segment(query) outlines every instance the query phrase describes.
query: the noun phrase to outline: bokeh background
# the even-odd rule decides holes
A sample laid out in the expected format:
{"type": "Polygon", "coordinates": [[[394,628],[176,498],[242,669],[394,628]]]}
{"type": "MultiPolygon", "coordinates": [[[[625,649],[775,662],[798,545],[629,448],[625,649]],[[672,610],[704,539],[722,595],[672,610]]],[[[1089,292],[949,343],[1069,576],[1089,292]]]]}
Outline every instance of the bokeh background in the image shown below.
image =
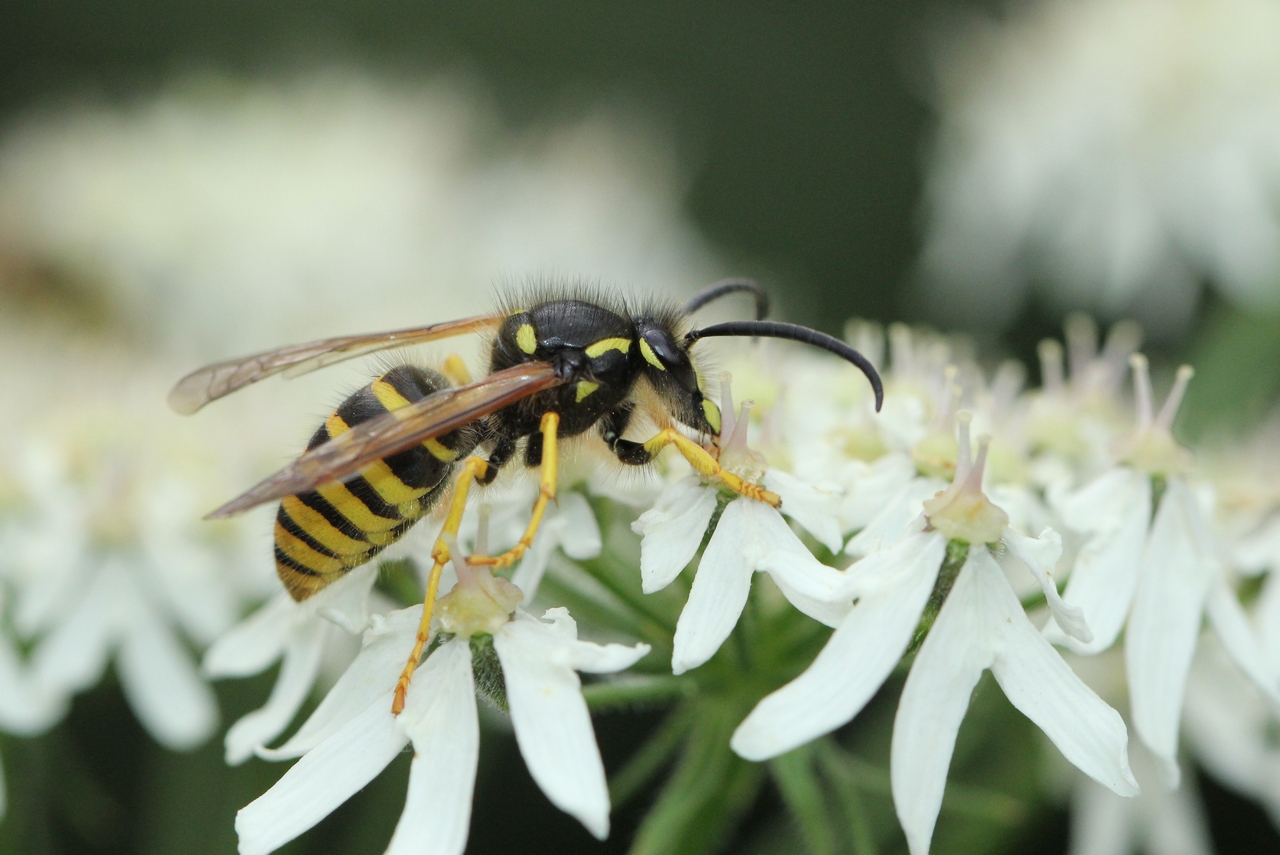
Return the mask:
{"type": "MultiPolygon", "coordinates": [[[[449,318],[486,303],[492,290],[529,275],[582,275],[627,287],[679,295],[726,274],[756,276],[775,294],[779,316],[838,334],[850,316],[963,328],[993,360],[1011,354],[1035,365],[1035,345],[1075,309],[1146,320],[1155,357],[1194,360],[1199,371],[1180,430],[1193,439],[1243,430],[1269,412],[1280,378],[1279,274],[1263,265],[1241,289],[1208,252],[1183,251],[1195,226],[1171,230],[1164,252],[1183,261],[1141,280],[1079,274],[1029,238],[1014,272],[948,254],[948,216],[997,245],[1013,214],[947,208],[957,190],[991,174],[964,166],[986,131],[998,143],[1003,113],[973,93],[1018,73],[1025,58],[1001,47],[997,21],[1018,22],[1024,10],[993,3],[944,2],[768,4],[493,2],[88,2],[8,3],[0,14],[0,308],[12,346],[17,328],[46,324],[69,342],[58,357],[67,391],[75,387],[80,339],[129,353],[146,348],[151,370],[172,380],[198,363],[288,341],[449,318]],[[996,299],[974,294],[974,280],[1001,284],[996,299]]],[[[233,853],[232,816],[283,772],[262,761],[226,768],[218,738],[187,754],[160,748],[137,722],[112,676],[75,699],[64,725],[38,738],[3,740],[10,809],[0,828],[0,853],[233,853]]],[[[618,815],[612,840],[598,845],[536,792],[509,736],[485,734],[470,852],[624,852],[643,803],[618,815]]],[[[381,852],[402,803],[408,756],[314,831],[282,852],[381,852]]],[[[1249,148],[1266,168],[1242,172],[1279,211],[1280,139],[1264,93],[1220,102],[1205,60],[1167,94],[1254,115],[1249,148]]],[[[1276,852],[1280,842],[1262,809],[1200,777],[1218,852],[1276,852]]],[[[330,378],[290,392],[264,390],[248,409],[285,408],[280,422],[251,429],[267,457],[283,458],[344,381],[330,378]]],[[[1065,852],[1066,814],[1048,803],[983,831],[993,851],[1065,852]]],[[[607,765],[622,759],[656,721],[639,712],[597,720],[607,765]]],[[[263,702],[272,673],[216,685],[224,725],[263,702]]],[[[735,849],[768,851],[782,814],[769,793],[753,809],[735,849]]],[[[4,409],[40,408],[23,388],[22,343],[6,350],[4,409]]],[[[1114,187],[1114,152],[1090,162],[1087,149],[1074,166],[1042,166],[1070,186],[1071,169],[1114,187]]],[[[1048,84],[1017,97],[1070,111],[1079,106],[1048,84]]],[[[187,429],[158,402],[142,414],[162,432],[187,429]]],[[[1017,151],[990,157],[996,171],[1039,168],[1017,151]]],[[[889,723],[892,703],[868,711],[868,734],[889,723]]],[[[1126,75],[1102,63],[1081,91],[1126,75]]],[[[1098,211],[1103,234],[1114,211],[1085,199],[1076,214],[1098,211]]],[[[1015,752],[1021,733],[970,752],[1015,752]]],[[[1235,53],[1228,27],[1221,50],[1235,53]]]]}

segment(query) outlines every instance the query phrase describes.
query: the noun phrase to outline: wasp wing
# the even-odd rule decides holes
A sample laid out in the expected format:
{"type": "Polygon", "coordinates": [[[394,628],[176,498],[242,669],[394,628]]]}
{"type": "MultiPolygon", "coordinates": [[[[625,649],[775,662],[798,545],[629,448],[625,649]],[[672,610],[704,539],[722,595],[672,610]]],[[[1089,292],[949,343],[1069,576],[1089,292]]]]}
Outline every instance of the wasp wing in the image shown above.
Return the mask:
{"type": "Polygon", "coordinates": [[[245,357],[213,364],[197,370],[181,379],[169,393],[168,402],[171,408],[181,414],[190,415],[211,401],[270,376],[281,373],[295,377],[338,362],[386,349],[407,346],[484,330],[498,325],[505,316],[494,314],[387,332],[332,338],[288,346],[245,357]]]}
{"type": "Polygon", "coordinates": [[[323,484],[350,478],[368,464],[465,425],[521,399],[563,383],[549,363],[535,362],[521,364],[490,375],[470,385],[437,393],[368,421],[359,423],[349,430],[302,454],[298,459],[235,499],[207,515],[206,519],[225,518],[264,503],[311,490],[323,484]]]}

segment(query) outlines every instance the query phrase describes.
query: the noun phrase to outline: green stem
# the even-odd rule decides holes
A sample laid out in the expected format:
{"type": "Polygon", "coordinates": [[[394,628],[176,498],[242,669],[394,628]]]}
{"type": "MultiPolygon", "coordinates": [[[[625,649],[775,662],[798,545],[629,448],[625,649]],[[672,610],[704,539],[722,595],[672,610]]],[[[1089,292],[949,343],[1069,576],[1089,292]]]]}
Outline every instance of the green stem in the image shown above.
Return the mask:
{"type": "Polygon", "coordinates": [[[610,780],[609,787],[612,808],[616,810],[634,797],[668,764],[685,740],[694,715],[694,705],[688,704],[679,707],[668,715],[661,725],[610,780]]]}
{"type": "Polygon", "coordinates": [[[850,778],[840,766],[840,762],[825,743],[831,742],[828,737],[820,744],[816,753],[819,764],[826,780],[830,782],[845,815],[853,855],[878,855],[878,847],[875,834],[871,826],[862,797],[850,778]]]}
{"type": "Polygon", "coordinates": [[[786,806],[798,824],[803,838],[809,850],[817,855],[833,855],[836,849],[834,825],[828,811],[823,790],[813,767],[813,751],[807,746],[782,755],[769,762],[770,771],[786,806]]]}
{"type": "Polygon", "coordinates": [[[632,677],[592,683],[583,686],[583,695],[589,707],[597,711],[606,709],[647,704],[662,704],[691,695],[695,687],[691,680],[674,677],[632,677]]]}

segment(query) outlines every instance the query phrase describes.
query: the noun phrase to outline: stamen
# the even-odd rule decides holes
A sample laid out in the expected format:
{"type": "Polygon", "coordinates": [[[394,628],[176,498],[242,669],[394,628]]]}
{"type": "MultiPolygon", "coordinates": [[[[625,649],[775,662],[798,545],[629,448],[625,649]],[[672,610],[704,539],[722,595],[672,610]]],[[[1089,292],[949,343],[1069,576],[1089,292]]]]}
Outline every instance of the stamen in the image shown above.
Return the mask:
{"type": "Polygon", "coordinates": [[[990,393],[993,407],[998,411],[1005,411],[1013,406],[1025,381],[1025,367],[1016,360],[1007,360],[999,366],[992,382],[990,393]]]}
{"type": "Polygon", "coordinates": [[[965,479],[963,489],[974,492],[981,492],[985,466],[992,437],[988,434],[984,434],[978,437],[978,453],[965,479]]]}
{"type": "Polygon", "coordinates": [[[731,434],[724,446],[724,452],[728,455],[750,455],[747,443],[748,424],[750,412],[754,405],[754,400],[746,400],[742,404],[731,434]]]}
{"type": "Polygon", "coordinates": [[[728,433],[731,437],[736,427],[736,414],[733,402],[731,384],[732,378],[730,372],[721,372],[719,376],[721,395],[721,436],[728,433]]]}
{"type": "Polygon", "coordinates": [[[1181,365],[1177,371],[1174,384],[1168,396],[1155,421],[1155,427],[1165,430],[1170,429],[1184,396],[1189,382],[1194,375],[1194,369],[1189,365],[1181,365]]]}
{"type": "Polygon", "coordinates": [[[901,376],[912,372],[914,367],[913,360],[913,338],[911,330],[906,324],[894,323],[889,326],[889,337],[892,369],[895,374],[901,376]]]}
{"type": "Polygon", "coordinates": [[[958,366],[948,364],[944,370],[943,398],[939,403],[935,420],[935,426],[940,430],[949,434],[963,391],[961,387],[955,382],[959,372],[958,366]]]}
{"type": "Polygon", "coordinates": [[[966,482],[972,466],[970,436],[970,426],[972,419],[972,413],[963,410],[956,414],[956,419],[959,433],[957,462],[953,483],[966,482]]]}
{"type": "Polygon", "coordinates": [[[1130,354],[1129,363],[1133,372],[1133,380],[1135,396],[1137,431],[1142,433],[1150,428],[1153,420],[1153,406],[1148,364],[1146,357],[1139,353],[1130,354]]]}
{"type": "Polygon", "coordinates": [[[1084,380],[1097,354],[1097,344],[1098,333],[1097,326],[1092,317],[1083,313],[1076,312],[1067,316],[1064,326],[1070,374],[1073,381],[1079,382],[1084,380]]]}
{"type": "MultiPolygon", "coordinates": [[[[491,507],[490,503],[484,502],[479,505],[477,516],[477,531],[474,543],[474,554],[481,555],[488,555],[488,542],[491,507]]],[[[450,544],[451,554],[457,554],[453,544],[450,544]]]]}
{"type": "Polygon", "coordinates": [[[1051,393],[1061,393],[1064,387],[1063,349],[1059,342],[1053,339],[1043,339],[1038,346],[1038,353],[1041,365],[1042,385],[1045,390],[1051,393]]]}
{"type": "Polygon", "coordinates": [[[1130,321],[1121,321],[1114,324],[1111,328],[1099,361],[1098,375],[1096,382],[1100,392],[1117,388],[1122,381],[1128,357],[1137,350],[1141,343],[1142,337],[1141,327],[1137,323],[1130,321]]]}

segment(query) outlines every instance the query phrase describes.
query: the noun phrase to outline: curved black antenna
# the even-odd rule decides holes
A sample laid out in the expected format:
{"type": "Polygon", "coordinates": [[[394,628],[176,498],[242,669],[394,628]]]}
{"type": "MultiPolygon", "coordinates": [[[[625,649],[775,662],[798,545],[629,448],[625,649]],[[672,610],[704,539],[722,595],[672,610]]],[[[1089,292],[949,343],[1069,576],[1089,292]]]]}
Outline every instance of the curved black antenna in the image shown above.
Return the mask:
{"type": "Polygon", "coordinates": [[[711,302],[732,293],[749,292],[754,296],[756,307],[756,320],[762,320],[767,316],[769,308],[769,298],[767,292],[756,281],[743,278],[729,278],[714,283],[692,297],[684,307],[685,312],[692,314],[711,302]]]}
{"type": "Polygon", "coordinates": [[[718,324],[692,331],[686,335],[684,343],[686,348],[703,337],[768,337],[792,340],[811,345],[835,354],[859,368],[869,380],[875,395],[876,410],[880,411],[883,401],[883,385],[880,377],[874,366],[860,353],[839,339],[813,329],[790,323],[767,321],[738,321],[718,324]]]}

